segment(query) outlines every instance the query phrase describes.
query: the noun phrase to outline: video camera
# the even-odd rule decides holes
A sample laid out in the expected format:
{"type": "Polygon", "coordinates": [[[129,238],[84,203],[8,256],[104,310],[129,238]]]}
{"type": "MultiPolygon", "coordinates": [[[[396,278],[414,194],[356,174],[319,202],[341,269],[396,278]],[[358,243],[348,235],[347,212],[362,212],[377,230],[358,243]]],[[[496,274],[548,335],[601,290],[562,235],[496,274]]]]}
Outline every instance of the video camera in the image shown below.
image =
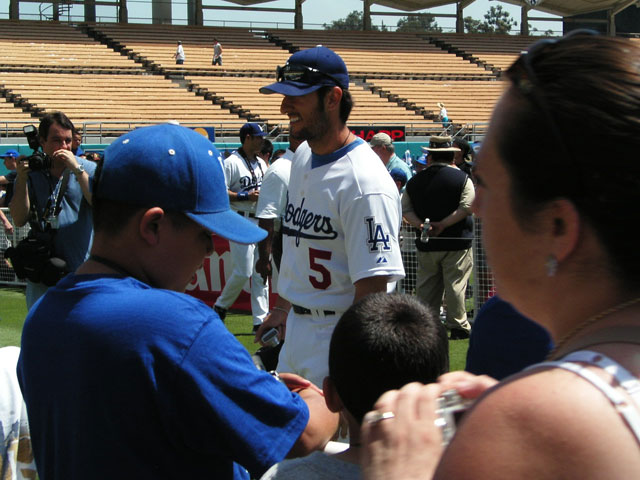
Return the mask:
{"type": "Polygon", "coordinates": [[[38,131],[34,125],[27,125],[23,127],[23,131],[27,139],[29,146],[33,150],[33,154],[25,159],[28,163],[29,169],[32,171],[38,171],[50,169],[52,165],[52,158],[43,152],[39,151],[40,145],[38,139],[38,131]]]}

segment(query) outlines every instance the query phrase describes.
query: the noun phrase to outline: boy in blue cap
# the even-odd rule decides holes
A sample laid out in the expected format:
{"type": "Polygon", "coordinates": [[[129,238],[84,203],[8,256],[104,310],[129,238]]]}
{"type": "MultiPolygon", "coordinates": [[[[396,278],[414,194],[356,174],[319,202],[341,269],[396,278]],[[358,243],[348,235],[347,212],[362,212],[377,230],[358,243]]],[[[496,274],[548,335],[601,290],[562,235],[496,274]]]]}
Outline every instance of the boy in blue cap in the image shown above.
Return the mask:
{"type": "Polygon", "coordinates": [[[169,478],[205,478],[244,479],[261,475],[268,467],[288,454],[304,454],[325,444],[337,424],[322,405],[322,396],[300,377],[283,375],[291,388],[295,383],[301,394],[295,394],[269,374],[256,369],[247,351],[227,330],[216,314],[200,301],[181,292],[212,249],[215,234],[238,242],[258,242],[266,233],[230,209],[220,156],[214,146],[200,134],[178,125],[166,124],[134,130],[115,141],[107,150],[93,190],[95,236],[89,260],[47,292],[26,319],[17,374],[27,406],[38,473],[42,480],[56,479],[169,478]]]}

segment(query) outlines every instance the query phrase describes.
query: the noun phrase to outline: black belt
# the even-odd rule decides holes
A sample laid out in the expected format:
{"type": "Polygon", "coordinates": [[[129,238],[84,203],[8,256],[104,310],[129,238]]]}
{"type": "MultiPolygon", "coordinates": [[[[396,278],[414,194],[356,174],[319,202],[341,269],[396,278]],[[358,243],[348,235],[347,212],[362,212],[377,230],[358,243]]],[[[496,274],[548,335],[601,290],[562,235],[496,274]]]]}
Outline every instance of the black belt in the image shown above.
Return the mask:
{"type": "MultiPolygon", "coordinates": [[[[293,310],[296,314],[301,315],[311,315],[312,311],[309,309],[293,304],[292,305],[293,310]]],[[[333,311],[332,311],[327,310],[323,311],[324,315],[333,315],[337,312],[333,311]]]]}
{"type": "Polygon", "coordinates": [[[253,213],[241,211],[237,211],[238,214],[244,217],[253,218],[255,218],[255,214],[253,213]]]}

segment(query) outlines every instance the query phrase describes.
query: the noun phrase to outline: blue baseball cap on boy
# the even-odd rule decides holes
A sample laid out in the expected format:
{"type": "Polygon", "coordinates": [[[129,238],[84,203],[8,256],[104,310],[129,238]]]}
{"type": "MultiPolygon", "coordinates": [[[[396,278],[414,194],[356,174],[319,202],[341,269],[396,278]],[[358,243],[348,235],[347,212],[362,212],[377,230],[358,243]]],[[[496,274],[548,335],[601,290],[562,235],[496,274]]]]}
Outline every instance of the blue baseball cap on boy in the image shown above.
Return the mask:
{"type": "Polygon", "coordinates": [[[284,66],[278,66],[276,72],[277,82],[266,86],[259,89],[260,93],[267,94],[278,93],[290,96],[302,96],[317,90],[324,86],[337,86],[347,90],[349,86],[349,77],[346,65],[340,56],[328,48],[320,45],[313,48],[299,51],[293,54],[284,66]]]}
{"type": "Polygon", "coordinates": [[[238,243],[249,244],[258,242],[266,237],[266,232],[230,209],[221,156],[213,144],[202,135],[190,129],[174,124],[162,124],[134,130],[120,137],[105,150],[102,170],[94,190],[94,197],[145,207],[158,207],[183,213],[213,233],[238,243]]]}

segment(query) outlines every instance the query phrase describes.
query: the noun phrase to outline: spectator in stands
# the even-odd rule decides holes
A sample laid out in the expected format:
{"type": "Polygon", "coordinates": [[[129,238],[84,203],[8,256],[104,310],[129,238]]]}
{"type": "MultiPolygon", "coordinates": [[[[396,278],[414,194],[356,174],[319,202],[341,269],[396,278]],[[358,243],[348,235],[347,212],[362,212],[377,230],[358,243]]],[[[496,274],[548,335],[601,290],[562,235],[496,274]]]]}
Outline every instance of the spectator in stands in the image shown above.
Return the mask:
{"type": "MultiPolygon", "coordinates": [[[[76,156],[71,152],[73,124],[62,111],[44,115],[41,120],[38,131],[38,139],[43,152],[52,159],[51,168],[31,171],[26,160],[18,162],[16,179],[14,185],[14,194],[10,204],[10,211],[15,226],[21,227],[28,222],[31,229],[29,235],[33,238],[53,237],[53,256],[65,261],[67,271],[74,271],[87,257],[90,248],[92,236],[91,201],[90,183],[96,167],[94,163],[76,156]]],[[[26,299],[28,309],[50,286],[27,279],[26,299]]]]}
{"type": "Polygon", "coordinates": [[[395,183],[398,189],[399,193],[402,193],[407,182],[407,176],[404,170],[400,168],[394,168],[389,172],[395,183]]]}
{"type": "Polygon", "coordinates": [[[459,137],[453,138],[453,144],[460,150],[454,153],[454,163],[457,167],[468,175],[473,181],[472,170],[473,158],[474,154],[473,150],[470,144],[465,140],[459,137]]]}
{"type": "Polygon", "coordinates": [[[213,54],[212,65],[217,65],[222,66],[222,46],[216,38],[214,38],[213,41],[213,54]]]}
{"type": "Polygon", "coordinates": [[[410,168],[405,161],[399,158],[395,153],[395,147],[390,136],[383,132],[381,132],[374,135],[371,139],[369,143],[372,149],[382,161],[386,168],[390,172],[394,169],[401,169],[405,173],[407,180],[411,178],[413,174],[410,168]]]}
{"type": "Polygon", "coordinates": [[[264,160],[264,161],[268,168],[270,164],[272,155],[274,150],[272,142],[268,139],[264,138],[260,151],[257,155],[264,160]]]}
{"type": "Polygon", "coordinates": [[[476,375],[486,375],[499,380],[518,372],[530,365],[543,361],[551,350],[553,345],[548,333],[545,329],[520,313],[511,305],[496,295],[490,298],[482,307],[474,319],[466,362],[465,370],[476,375]]]}
{"type": "MultiPolygon", "coordinates": [[[[290,137],[290,145],[278,162],[271,165],[265,173],[256,210],[256,216],[259,226],[267,231],[267,237],[258,244],[259,257],[256,266],[256,271],[261,275],[265,282],[272,276],[272,261],[279,272],[282,252],[281,220],[285,210],[291,167],[291,162],[294,153],[301,141],[290,137]]],[[[276,292],[276,285],[272,284],[272,291],[276,292]]]]}
{"type": "Polygon", "coordinates": [[[412,225],[422,231],[425,219],[430,219],[429,239],[426,243],[421,241],[419,231],[416,237],[418,264],[416,283],[416,295],[435,311],[439,311],[444,293],[446,304],[446,325],[451,330],[451,339],[469,338],[470,326],[467,317],[465,302],[465,292],[473,264],[471,246],[473,235],[473,221],[471,215],[471,207],[474,197],[474,187],[467,174],[461,171],[453,164],[455,152],[460,150],[452,145],[451,137],[431,136],[429,147],[422,147],[428,154],[428,167],[407,182],[406,191],[402,198],[403,216],[412,225]]]}
{"type": "Polygon", "coordinates": [[[176,65],[180,65],[184,64],[185,58],[185,53],[181,41],[177,41],[177,47],[176,51],[173,56],[173,57],[176,61],[176,65]]]}
{"type": "Polygon", "coordinates": [[[8,207],[12,197],[13,196],[14,182],[17,175],[17,162],[19,155],[18,150],[10,149],[0,156],[3,158],[5,168],[10,171],[6,175],[0,176],[0,185],[4,185],[6,189],[6,193],[3,198],[4,200],[0,204],[0,206],[8,207]]]}
{"type": "Polygon", "coordinates": [[[447,331],[437,317],[414,297],[408,295],[376,293],[365,297],[346,311],[338,322],[331,339],[329,355],[329,374],[324,381],[323,391],[327,405],[332,411],[341,413],[348,423],[350,447],[341,453],[330,456],[322,452],[316,452],[304,458],[286,461],[273,466],[261,480],[302,479],[306,480],[327,479],[361,479],[360,458],[360,430],[364,415],[371,410],[377,399],[388,390],[401,387],[410,382],[432,383],[449,368],[447,331]]]}
{"type": "Polygon", "coordinates": [[[439,118],[444,128],[447,128],[450,124],[447,111],[443,102],[438,102],[437,105],[439,108],[439,118]]]}
{"type": "Polygon", "coordinates": [[[213,251],[214,234],[238,242],[258,242],[265,233],[230,209],[219,152],[205,137],[180,125],[164,124],[135,130],[114,141],[108,148],[94,187],[95,237],[91,257],[74,273],[64,279],[29,313],[24,326],[18,376],[28,411],[36,462],[40,479],[186,478],[246,479],[258,477],[286,455],[304,455],[323,447],[337,428],[337,417],[328,411],[320,391],[302,378],[283,372],[280,382],[266,372],[256,369],[247,350],[238,342],[209,307],[182,292],[206,256],[213,251]]]}
{"type": "Polygon", "coordinates": [[[79,129],[74,129],[73,134],[71,151],[75,156],[86,158],[85,151],[81,148],[82,138],[82,133],[79,129]]]}
{"type": "MultiPolygon", "coordinates": [[[[240,130],[239,136],[242,145],[224,161],[224,168],[231,208],[242,216],[257,224],[255,216],[256,207],[260,194],[260,189],[267,166],[259,155],[266,134],[261,126],[255,123],[247,123],[240,130]]],[[[213,308],[224,321],[228,309],[233,305],[247,281],[251,278],[251,303],[254,331],[258,329],[269,310],[269,302],[268,285],[255,270],[255,265],[258,259],[258,250],[255,244],[238,243],[231,241],[230,250],[233,267],[231,276],[227,279],[224,287],[213,308]]]]}
{"type": "Polygon", "coordinates": [[[556,344],[547,361],[500,383],[460,372],[445,375],[438,384],[405,386],[400,392],[386,392],[376,404],[377,412],[394,412],[394,419],[363,426],[364,479],[535,479],[626,479],[638,477],[640,470],[640,282],[637,238],[629,227],[638,223],[637,205],[640,191],[639,137],[640,111],[640,46],[633,40],[577,30],[564,37],[537,41],[502,75],[508,84],[494,111],[477,163],[478,192],[473,211],[482,219],[484,243],[501,296],[549,331],[556,344]],[[479,399],[459,424],[455,437],[446,449],[441,448],[441,434],[434,422],[437,396],[445,389],[454,387],[465,397],[479,399]]]}

